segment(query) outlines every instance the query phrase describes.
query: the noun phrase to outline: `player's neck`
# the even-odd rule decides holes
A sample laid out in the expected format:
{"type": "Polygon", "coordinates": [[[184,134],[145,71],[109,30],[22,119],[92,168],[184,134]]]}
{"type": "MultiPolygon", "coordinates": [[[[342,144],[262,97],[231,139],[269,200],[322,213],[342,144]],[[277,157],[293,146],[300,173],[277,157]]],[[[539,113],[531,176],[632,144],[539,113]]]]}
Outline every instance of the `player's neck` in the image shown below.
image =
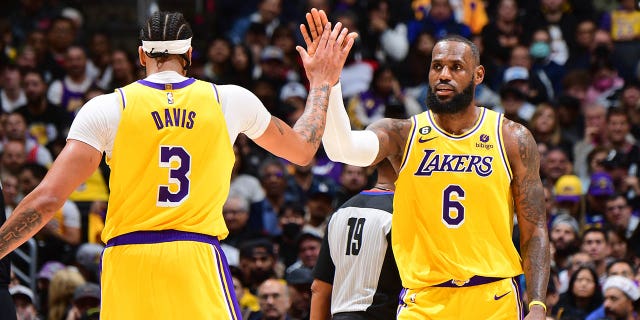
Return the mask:
{"type": "Polygon", "coordinates": [[[452,114],[439,114],[433,113],[435,122],[440,128],[449,133],[455,135],[459,135],[463,134],[472,129],[477,122],[480,115],[480,109],[474,105],[469,107],[462,111],[458,113],[452,114]]]}
{"type": "Polygon", "coordinates": [[[183,68],[178,59],[172,59],[165,61],[161,63],[154,61],[151,58],[151,61],[148,61],[146,65],[146,72],[147,76],[152,74],[161,72],[166,71],[172,71],[176,72],[181,75],[185,76],[186,74],[183,68]]]}

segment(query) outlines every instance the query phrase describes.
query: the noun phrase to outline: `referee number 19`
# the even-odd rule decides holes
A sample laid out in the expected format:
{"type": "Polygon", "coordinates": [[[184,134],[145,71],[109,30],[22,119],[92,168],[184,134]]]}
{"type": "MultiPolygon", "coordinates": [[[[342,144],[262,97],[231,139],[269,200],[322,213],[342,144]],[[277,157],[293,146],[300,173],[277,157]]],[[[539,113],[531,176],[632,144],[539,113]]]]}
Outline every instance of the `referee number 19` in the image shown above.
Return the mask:
{"type": "Polygon", "coordinates": [[[362,245],[362,239],[364,224],[366,220],[365,218],[357,218],[353,217],[349,218],[347,223],[349,227],[348,232],[347,242],[346,249],[346,255],[358,255],[362,245]]]}

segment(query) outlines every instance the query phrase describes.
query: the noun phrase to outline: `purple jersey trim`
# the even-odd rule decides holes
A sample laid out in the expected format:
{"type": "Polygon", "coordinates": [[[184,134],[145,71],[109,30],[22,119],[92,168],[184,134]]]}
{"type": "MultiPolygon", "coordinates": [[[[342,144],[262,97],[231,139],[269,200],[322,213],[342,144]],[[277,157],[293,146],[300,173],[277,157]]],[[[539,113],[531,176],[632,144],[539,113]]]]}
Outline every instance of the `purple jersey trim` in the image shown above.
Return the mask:
{"type": "Polygon", "coordinates": [[[455,280],[451,280],[432,286],[435,287],[454,287],[452,288],[461,287],[467,287],[481,285],[497,281],[504,279],[505,278],[491,277],[473,276],[473,277],[463,284],[459,285],[454,283],[455,280]]]}
{"type": "Polygon", "coordinates": [[[165,90],[168,84],[170,86],[171,90],[180,89],[185,87],[195,82],[196,81],[194,78],[190,78],[183,81],[176,83],[156,83],[145,80],[138,80],[137,82],[140,84],[156,89],[161,90],[165,90]]]}

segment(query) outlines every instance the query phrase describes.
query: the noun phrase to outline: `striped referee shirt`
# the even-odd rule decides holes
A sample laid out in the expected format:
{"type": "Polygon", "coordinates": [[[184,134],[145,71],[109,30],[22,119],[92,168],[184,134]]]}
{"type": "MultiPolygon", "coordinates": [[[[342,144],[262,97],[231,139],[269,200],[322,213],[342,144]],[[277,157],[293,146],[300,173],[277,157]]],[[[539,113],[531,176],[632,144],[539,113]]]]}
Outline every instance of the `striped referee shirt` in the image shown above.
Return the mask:
{"type": "Polygon", "coordinates": [[[331,216],[323,242],[318,260],[313,272],[315,278],[333,285],[331,301],[331,314],[350,312],[365,313],[367,318],[376,319],[395,319],[399,293],[402,287],[397,267],[392,253],[391,242],[391,222],[394,192],[380,191],[374,189],[362,192],[346,202],[331,216]]]}

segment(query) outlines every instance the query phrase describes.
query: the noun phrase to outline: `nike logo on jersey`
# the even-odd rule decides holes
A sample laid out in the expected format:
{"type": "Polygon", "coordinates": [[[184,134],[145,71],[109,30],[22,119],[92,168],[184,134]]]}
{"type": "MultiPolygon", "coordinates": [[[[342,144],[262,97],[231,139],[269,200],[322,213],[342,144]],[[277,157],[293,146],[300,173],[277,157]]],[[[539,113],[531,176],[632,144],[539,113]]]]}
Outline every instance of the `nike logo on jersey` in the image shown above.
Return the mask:
{"type": "Polygon", "coordinates": [[[418,140],[419,143],[424,143],[432,140],[438,137],[439,136],[435,136],[435,137],[425,139],[424,140],[421,136],[418,140]]]}
{"type": "Polygon", "coordinates": [[[509,291],[503,294],[498,296],[499,295],[494,295],[494,300],[498,300],[502,298],[511,292],[512,291],[509,291]]]}

